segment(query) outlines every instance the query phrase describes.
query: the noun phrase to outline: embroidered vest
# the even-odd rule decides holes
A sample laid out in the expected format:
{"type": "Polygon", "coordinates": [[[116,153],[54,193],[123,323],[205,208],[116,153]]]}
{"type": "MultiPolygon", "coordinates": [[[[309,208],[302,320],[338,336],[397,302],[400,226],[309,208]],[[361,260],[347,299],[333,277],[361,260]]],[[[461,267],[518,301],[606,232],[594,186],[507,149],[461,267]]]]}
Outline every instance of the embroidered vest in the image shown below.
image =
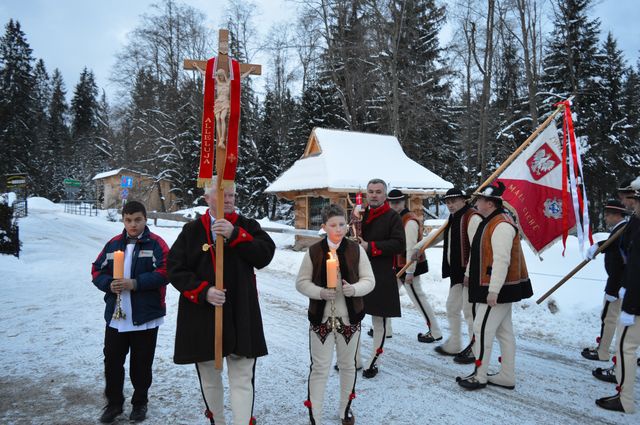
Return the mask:
{"type": "MultiPolygon", "coordinates": [[[[343,279],[352,284],[359,281],[359,273],[360,249],[358,244],[350,240],[345,238],[336,252],[338,257],[341,275],[343,279]]],[[[313,267],[312,278],[312,282],[318,286],[322,287],[326,287],[326,267],[327,251],[322,247],[326,243],[326,239],[313,245],[309,249],[309,254],[313,267]]],[[[364,302],[362,297],[345,297],[346,306],[348,311],[350,324],[354,325],[360,322],[364,317],[364,302]]],[[[308,317],[311,324],[316,325],[321,324],[326,304],[326,300],[321,300],[309,299],[308,317]]]]}

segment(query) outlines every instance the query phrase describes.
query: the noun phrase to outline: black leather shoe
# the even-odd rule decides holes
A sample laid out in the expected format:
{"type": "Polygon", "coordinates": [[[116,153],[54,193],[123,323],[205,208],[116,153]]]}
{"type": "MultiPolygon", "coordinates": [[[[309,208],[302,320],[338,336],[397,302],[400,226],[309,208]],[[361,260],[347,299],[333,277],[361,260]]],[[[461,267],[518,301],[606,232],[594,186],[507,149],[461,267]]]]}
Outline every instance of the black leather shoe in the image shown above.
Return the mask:
{"type": "Polygon", "coordinates": [[[461,379],[457,381],[460,386],[468,390],[475,390],[485,388],[487,385],[487,383],[482,383],[477,380],[475,376],[470,377],[465,379],[461,379]]]}
{"type": "Polygon", "coordinates": [[[130,421],[137,422],[145,421],[147,412],[147,407],[146,403],[141,405],[134,405],[129,417],[130,421]]]}
{"type": "Polygon", "coordinates": [[[614,367],[613,366],[609,368],[597,368],[592,371],[592,375],[596,378],[602,381],[612,383],[617,383],[614,367]]]}
{"type": "Polygon", "coordinates": [[[364,369],[362,374],[364,378],[365,378],[369,379],[374,377],[378,374],[378,370],[377,366],[374,366],[368,369],[364,369]]]}
{"type": "Polygon", "coordinates": [[[596,405],[607,410],[617,411],[624,412],[624,409],[621,403],[619,394],[614,396],[601,398],[595,401],[596,405]]]}
{"type": "Polygon", "coordinates": [[[456,379],[456,382],[460,382],[462,380],[467,380],[475,376],[476,371],[472,372],[472,373],[464,377],[457,376],[455,379],[456,379]]]}
{"type": "Polygon", "coordinates": [[[354,425],[355,423],[355,418],[351,412],[348,417],[349,418],[343,419],[345,418],[341,419],[341,421],[342,425],[354,425]]]}
{"type": "Polygon", "coordinates": [[[458,354],[456,353],[452,353],[448,352],[444,349],[442,345],[438,346],[436,346],[434,350],[438,353],[445,356],[455,356],[458,354]]]}
{"type": "Polygon", "coordinates": [[[584,348],[581,353],[581,354],[585,359],[599,361],[608,361],[608,359],[601,360],[598,354],[597,349],[588,348],[584,348]]]}
{"type": "Polygon", "coordinates": [[[436,338],[434,338],[431,332],[431,331],[428,332],[424,334],[420,332],[417,336],[418,341],[424,343],[433,343],[433,342],[442,340],[442,337],[436,338]]]}
{"type": "Polygon", "coordinates": [[[117,416],[119,416],[123,411],[122,405],[107,405],[104,410],[99,420],[102,423],[113,423],[117,416]]]}
{"type": "Polygon", "coordinates": [[[470,343],[464,350],[454,356],[454,362],[461,364],[471,364],[475,362],[475,357],[473,354],[472,346],[470,343]]]}

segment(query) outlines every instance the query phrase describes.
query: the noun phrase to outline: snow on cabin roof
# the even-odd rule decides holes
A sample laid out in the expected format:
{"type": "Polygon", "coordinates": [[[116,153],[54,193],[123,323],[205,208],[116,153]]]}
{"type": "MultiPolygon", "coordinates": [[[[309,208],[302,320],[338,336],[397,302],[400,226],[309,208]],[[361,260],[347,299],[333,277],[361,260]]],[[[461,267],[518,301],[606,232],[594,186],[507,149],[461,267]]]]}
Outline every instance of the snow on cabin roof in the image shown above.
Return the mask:
{"type": "Polygon", "coordinates": [[[96,174],[92,179],[93,180],[97,180],[102,179],[116,175],[120,173],[125,168],[118,168],[120,169],[111,170],[96,174]]]}
{"type": "Polygon", "coordinates": [[[302,158],[298,160],[265,190],[271,193],[318,189],[326,189],[337,192],[352,192],[365,189],[368,181],[373,178],[380,178],[387,182],[389,189],[396,188],[408,193],[442,193],[453,186],[452,184],[406,156],[396,137],[384,135],[315,128],[312,132],[302,158]]]}
{"type": "Polygon", "coordinates": [[[113,176],[118,174],[122,172],[126,172],[133,173],[144,176],[152,177],[151,175],[138,171],[133,170],[126,168],[121,168],[117,169],[111,170],[96,174],[92,179],[93,180],[98,180],[113,176]]]}

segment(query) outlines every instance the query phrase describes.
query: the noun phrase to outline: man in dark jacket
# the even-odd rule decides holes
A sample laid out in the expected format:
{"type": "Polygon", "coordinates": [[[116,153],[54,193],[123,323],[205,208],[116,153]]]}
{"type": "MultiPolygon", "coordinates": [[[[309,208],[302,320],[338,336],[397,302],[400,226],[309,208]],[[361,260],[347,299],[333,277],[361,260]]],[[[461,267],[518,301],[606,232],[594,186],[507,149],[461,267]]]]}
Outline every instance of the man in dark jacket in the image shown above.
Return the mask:
{"type": "Polygon", "coordinates": [[[464,364],[474,363],[475,359],[472,351],[473,341],[473,319],[474,305],[469,302],[469,288],[464,283],[464,276],[469,258],[470,250],[470,242],[468,232],[469,227],[477,228],[482,219],[478,212],[467,203],[467,194],[459,188],[453,188],[448,190],[443,198],[450,213],[445,229],[443,237],[444,242],[442,264],[442,278],[450,277],[450,289],[446,304],[446,310],[449,323],[450,336],[443,345],[436,347],[436,352],[444,355],[453,356],[456,362],[464,364]],[[467,325],[470,343],[462,350],[461,321],[460,312],[462,311],[467,325]]]}
{"type": "MultiPolygon", "coordinates": [[[[640,231],[640,203],[636,199],[636,189],[640,184],[640,176],[634,180],[630,179],[623,181],[617,189],[617,194],[619,199],[622,203],[631,213],[619,242],[619,247],[626,266],[630,252],[631,243],[634,239],[636,234],[640,231]]],[[[607,368],[598,367],[592,371],[592,375],[598,379],[607,382],[616,383],[615,368],[615,364],[607,368]]],[[[623,286],[626,278],[622,278],[623,286]]],[[[640,358],[637,363],[640,365],[640,358]]],[[[625,267],[625,276],[627,272],[625,267]]]]}
{"type": "Polygon", "coordinates": [[[154,358],[158,328],[163,323],[166,312],[165,299],[167,281],[166,260],[169,250],[165,241],[146,227],[146,211],[143,204],[130,200],[123,208],[122,215],[125,229],[108,242],[92,265],[92,276],[94,285],[105,293],[104,299],[106,304],[104,315],[107,324],[104,338],[105,394],[108,403],[99,419],[103,423],[112,423],[123,411],[124,362],[130,349],[130,376],[134,390],[130,420],[137,422],[144,420],[147,412],[148,390],[152,382],[152,366],[154,358]],[[114,256],[119,266],[119,272],[123,274],[114,279],[114,256]]]}
{"type": "Polygon", "coordinates": [[[256,358],[267,354],[267,350],[256,286],[255,268],[262,268],[269,264],[275,252],[275,244],[267,233],[263,231],[257,221],[243,217],[235,212],[235,188],[225,188],[224,193],[224,218],[215,218],[215,211],[217,194],[215,178],[210,188],[205,190],[205,199],[210,208],[201,218],[185,225],[169,253],[168,267],[171,284],[181,293],[179,301],[174,359],[177,364],[195,364],[206,408],[206,415],[214,425],[225,425],[222,378],[221,371],[215,368],[214,355],[214,341],[215,333],[214,306],[223,305],[223,354],[227,363],[233,424],[238,425],[253,424],[254,389],[253,385],[256,358]],[[224,291],[215,289],[215,240],[220,237],[225,238],[224,257],[224,291]]]}
{"type": "MultiPolygon", "coordinates": [[[[627,242],[627,260],[623,285],[618,295],[622,300],[619,322],[616,332],[616,353],[617,361],[615,365],[615,373],[617,384],[617,395],[596,399],[596,404],[604,409],[629,413],[635,412],[635,399],[634,388],[637,366],[637,350],[640,345],[640,293],[640,281],[637,277],[640,273],[640,233],[636,232],[632,235],[632,239],[627,242]]],[[[636,192],[633,196],[636,214],[640,209],[640,192],[636,192]]]]}
{"type": "MultiPolygon", "coordinates": [[[[608,276],[605,289],[604,302],[601,317],[600,335],[596,339],[598,346],[594,348],[583,348],[581,355],[590,360],[608,361],[610,357],[609,349],[614,337],[620,311],[621,301],[617,296],[622,283],[625,265],[620,249],[620,238],[617,238],[604,252],[605,269],[608,276]]],[[[619,200],[609,200],[604,209],[604,217],[606,225],[611,229],[610,237],[614,235],[622,226],[626,225],[625,217],[629,214],[627,210],[619,200]]],[[[598,248],[604,241],[591,245],[587,254],[588,258],[593,259],[598,248]]]]}
{"type": "Polygon", "coordinates": [[[382,352],[386,334],[387,317],[400,317],[401,313],[397,280],[395,276],[394,261],[396,255],[403,253],[405,246],[405,234],[400,216],[391,209],[386,199],[387,193],[387,185],[382,179],[372,179],[367,186],[367,201],[368,205],[363,215],[362,224],[362,236],[359,242],[366,252],[370,260],[374,274],[376,283],[375,289],[364,297],[365,313],[372,315],[373,331],[373,352],[372,356],[363,372],[364,378],[372,378],[378,373],[376,362],[382,352]]]}

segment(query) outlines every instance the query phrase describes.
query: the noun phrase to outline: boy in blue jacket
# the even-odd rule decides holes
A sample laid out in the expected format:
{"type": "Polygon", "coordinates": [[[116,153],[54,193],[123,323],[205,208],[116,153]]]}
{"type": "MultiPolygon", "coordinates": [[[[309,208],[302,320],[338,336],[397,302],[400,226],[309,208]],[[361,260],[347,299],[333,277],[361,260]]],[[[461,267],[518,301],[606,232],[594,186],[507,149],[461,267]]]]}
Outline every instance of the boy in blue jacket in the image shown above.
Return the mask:
{"type": "Polygon", "coordinates": [[[107,405],[101,415],[100,423],[112,423],[123,411],[124,362],[130,350],[130,376],[134,391],[131,402],[133,406],[129,419],[135,422],[143,421],[146,417],[148,400],[147,396],[152,380],[152,366],[154,358],[158,328],[163,323],[166,312],[165,298],[167,279],[166,260],[169,250],[164,240],[150,231],[146,224],[146,209],[140,202],[130,201],[123,206],[122,215],[124,226],[124,231],[109,240],[92,265],[92,281],[97,288],[104,292],[106,326],[103,351],[104,355],[107,405]],[[120,279],[113,279],[114,251],[122,251],[124,255],[124,277],[120,279]]]}

